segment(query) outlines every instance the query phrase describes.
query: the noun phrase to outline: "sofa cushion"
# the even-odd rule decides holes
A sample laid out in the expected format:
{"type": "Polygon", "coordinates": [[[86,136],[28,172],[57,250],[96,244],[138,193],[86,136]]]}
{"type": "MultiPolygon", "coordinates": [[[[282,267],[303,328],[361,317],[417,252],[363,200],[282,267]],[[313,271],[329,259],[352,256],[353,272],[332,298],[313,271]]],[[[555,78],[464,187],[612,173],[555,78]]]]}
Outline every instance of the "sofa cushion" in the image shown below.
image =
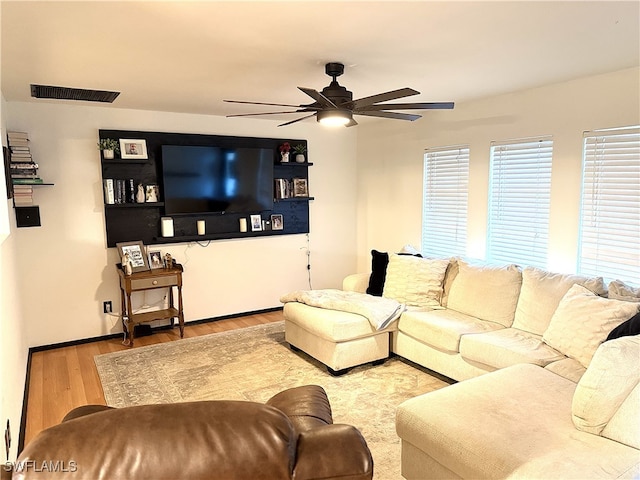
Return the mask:
{"type": "Polygon", "coordinates": [[[545,366],[551,362],[560,360],[566,357],[543,342],[541,337],[515,328],[507,328],[482,334],[464,335],[460,343],[460,354],[467,360],[484,364],[498,369],[521,363],[528,363],[540,366],[545,366]]]}
{"type": "Polygon", "coordinates": [[[585,286],[599,295],[604,295],[606,291],[602,277],[592,278],[583,276],[554,273],[533,267],[525,267],[522,272],[522,286],[518,300],[513,327],[539,335],[544,333],[561,299],[571,286],[577,283],[585,286]]]}
{"type": "Polygon", "coordinates": [[[581,285],[572,286],[562,299],[551,320],[549,326],[543,336],[544,342],[569,357],[574,358],[587,368],[592,357],[599,345],[604,341],[611,330],[634,315],[638,312],[639,304],[600,297],[581,285]]]}
{"type": "Polygon", "coordinates": [[[425,307],[430,306],[440,306],[444,276],[449,263],[449,259],[429,259],[408,255],[390,254],[382,297],[390,298],[409,306],[425,307]]]}
{"type": "Polygon", "coordinates": [[[577,383],[586,371],[586,369],[581,363],[574,359],[565,357],[561,360],[553,362],[544,367],[545,369],[574,382],[577,383]]]}
{"type": "MultiPolygon", "coordinates": [[[[380,334],[381,330],[375,330],[364,316],[354,313],[340,311],[315,307],[296,302],[289,302],[284,305],[283,314],[286,320],[295,324],[318,337],[331,342],[343,342],[372,336],[380,334]]],[[[395,330],[397,322],[393,322],[385,331],[395,330]]]]}
{"type": "Polygon", "coordinates": [[[577,429],[606,437],[636,448],[640,448],[640,416],[639,401],[640,365],[640,336],[622,338],[602,344],[596,352],[587,370],[577,385],[572,404],[572,419],[577,429]]]}
{"type": "Polygon", "coordinates": [[[398,325],[399,330],[421,342],[443,351],[458,353],[461,337],[466,334],[481,333],[504,328],[501,324],[483,321],[471,316],[452,310],[433,310],[427,312],[405,311],[400,318],[398,325]]]}
{"type": "Polygon", "coordinates": [[[508,327],[512,325],[523,276],[516,265],[499,266],[479,266],[473,265],[458,259],[458,272],[451,284],[447,304],[447,308],[508,327]]]}
{"type": "Polygon", "coordinates": [[[627,284],[620,280],[615,280],[610,282],[608,288],[608,294],[609,298],[635,302],[640,302],[640,288],[635,288],[627,284]]]}

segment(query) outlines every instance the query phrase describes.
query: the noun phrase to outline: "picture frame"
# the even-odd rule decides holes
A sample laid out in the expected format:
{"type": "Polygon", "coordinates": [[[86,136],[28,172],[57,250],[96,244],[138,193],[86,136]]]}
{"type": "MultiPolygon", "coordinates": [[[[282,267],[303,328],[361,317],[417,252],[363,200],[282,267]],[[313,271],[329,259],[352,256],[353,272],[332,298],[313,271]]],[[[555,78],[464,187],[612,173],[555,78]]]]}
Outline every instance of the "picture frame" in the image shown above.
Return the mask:
{"type": "Polygon", "coordinates": [[[122,159],[147,159],[148,157],[146,142],[144,139],[119,139],[121,156],[122,159]]]}
{"type": "Polygon", "coordinates": [[[155,203],[159,201],[159,189],[157,184],[147,184],[149,185],[145,185],[145,202],[148,203],[155,203]]]}
{"type": "Polygon", "coordinates": [[[283,230],[284,228],[284,222],[283,215],[281,214],[272,214],[271,216],[271,220],[272,230],[283,230]]]}
{"type": "Polygon", "coordinates": [[[162,253],[160,250],[149,250],[147,254],[149,266],[151,270],[162,268],[164,267],[164,263],[162,253]]]}
{"type": "Polygon", "coordinates": [[[132,273],[146,271],[150,270],[148,259],[144,245],[142,241],[134,241],[132,242],[122,242],[116,243],[120,258],[123,258],[126,253],[128,253],[132,263],[132,273]]]}
{"type": "Polygon", "coordinates": [[[309,195],[308,187],[308,183],[306,178],[293,178],[293,197],[308,197],[309,195]]]}
{"type": "Polygon", "coordinates": [[[253,214],[255,215],[250,215],[251,227],[251,231],[262,231],[262,219],[260,214],[253,214]]]}

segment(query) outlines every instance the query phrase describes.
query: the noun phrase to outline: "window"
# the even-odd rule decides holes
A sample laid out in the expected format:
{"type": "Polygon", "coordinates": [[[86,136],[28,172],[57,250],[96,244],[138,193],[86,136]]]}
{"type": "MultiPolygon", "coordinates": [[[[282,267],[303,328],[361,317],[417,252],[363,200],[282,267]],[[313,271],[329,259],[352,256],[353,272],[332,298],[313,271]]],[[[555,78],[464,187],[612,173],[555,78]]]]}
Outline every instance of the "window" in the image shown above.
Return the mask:
{"type": "Polygon", "coordinates": [[[469,168],[469,146],[464,146],[436,148],[426,150],[424,158],[422,249],[424,254],[442,257],[466,254],[467,199],[469,168]]]}
{"type": "Polygon", "coordinates": [[[618,279],[637,285],[640,278],[640,126],[626,128],[586,132],[584,136],[584,148],[578,271],[583,274],[603,276],[609,280],[618,279]]]}
{"type": "Polygon", "coordinates": [[[535,266],[546,269],[547,257],[551,169],[553,141],[550,137],[537,137],[506,142],[492,142],[491,146],[489,204],[488,245],[488,260],[497,263],[515,263],[525,266],[535,266]]]}

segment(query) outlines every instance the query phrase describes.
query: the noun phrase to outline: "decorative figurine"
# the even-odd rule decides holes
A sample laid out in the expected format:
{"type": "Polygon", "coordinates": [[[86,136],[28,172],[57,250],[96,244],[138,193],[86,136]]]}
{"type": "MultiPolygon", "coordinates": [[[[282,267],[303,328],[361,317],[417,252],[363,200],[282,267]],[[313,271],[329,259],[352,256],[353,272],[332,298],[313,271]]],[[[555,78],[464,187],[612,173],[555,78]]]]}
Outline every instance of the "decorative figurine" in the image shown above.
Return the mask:
{"type": "Polygon", "coordinates": [[[137,187],[136,202],[139,203],[145,203],[145,192],[142,183],[139,183],[137,187]]]}
{"type": "Polygon", "coordinates": [[[289,158],[290,144],[287,142],[283,143],[285,144],[280,145],[279,149],[281,156],[281,163],[285,163],[289,162],[289,158]]]}
{"type": "Polygon", "coordinates": [[[125,275],[131,275],[132,273],[132,262],[130,256],[128,252],[126,252],[123,256],[121,260],[122,267],[124,272],[125,272],[125,275]]]}
{"type": "Polygon", "coordinates": [[[168,269],[173,267],[173,261],[172,256],[168,253],[165,254],[164,263],[164,268],[168,269]]]}

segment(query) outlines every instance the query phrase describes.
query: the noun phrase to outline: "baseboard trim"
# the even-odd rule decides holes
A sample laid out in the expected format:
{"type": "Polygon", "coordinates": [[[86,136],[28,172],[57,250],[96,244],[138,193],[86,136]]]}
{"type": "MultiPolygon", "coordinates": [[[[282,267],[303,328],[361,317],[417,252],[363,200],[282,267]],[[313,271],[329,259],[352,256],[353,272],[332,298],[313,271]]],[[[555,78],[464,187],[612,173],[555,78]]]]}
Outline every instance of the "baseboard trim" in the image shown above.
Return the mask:
{"type": "MultiPolygon", "coordinates": [[[[22,409],[17,450],[17,456],[21,453],[24,447],[26,432],[26,424],[30,382],[30,377],[32,358],[33,353],[89,343],[121,337],[123,333],[117,333],[101,336],[88,338],[29,348],[28,353],[22,409]]],[[[283,310],[283,306],[264,309],[246,312],[231,314],[185,322],[185,326],[201,324],[259,314],[274,312],[283,310]]],[[[165,325],[152,328],[153,331],[173,328],[173,325],[165,325]]]]}
{"type": "MultiPolygon", "coordinates": [[[[73,346],[116,338],[122,336],[122,333],[115,333],[117,334],[112,334],[58,343],[33,347],[29,348],[29,362],[32,353],[73,346]]],[[[185,322],[185,326],[207,323],[246,316],[272,312],[282,310],[284,307],[274,307],[270,308],[246,312],[236,313],[222,316],[196,320],[185,322]]],[[[173,328],[172,325],[164,325],[160,326],[154,327],[151,329],[154,331],[173,328]]]]}

